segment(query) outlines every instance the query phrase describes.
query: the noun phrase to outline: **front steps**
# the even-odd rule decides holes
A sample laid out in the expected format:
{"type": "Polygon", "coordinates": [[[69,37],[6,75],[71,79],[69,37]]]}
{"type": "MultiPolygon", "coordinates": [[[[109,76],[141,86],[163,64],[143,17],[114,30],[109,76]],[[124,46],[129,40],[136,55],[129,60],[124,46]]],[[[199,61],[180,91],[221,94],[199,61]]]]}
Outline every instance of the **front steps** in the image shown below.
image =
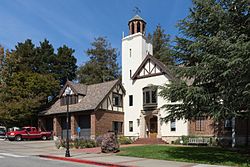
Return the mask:
{"type": "Polygon", "coordinates": [[[168,144],[160,138],[140,138],[136,140],[135,141],[133,144],[146,144],[150,145],[157,144],[168,144]]]}

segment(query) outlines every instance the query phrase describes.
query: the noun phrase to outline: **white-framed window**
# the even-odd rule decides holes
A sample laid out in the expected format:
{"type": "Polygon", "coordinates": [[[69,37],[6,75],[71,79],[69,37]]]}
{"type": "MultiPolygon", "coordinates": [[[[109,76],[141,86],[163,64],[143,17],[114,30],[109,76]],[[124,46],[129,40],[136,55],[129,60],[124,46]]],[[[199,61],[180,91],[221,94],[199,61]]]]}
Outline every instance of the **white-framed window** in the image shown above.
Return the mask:
{"type": "Polygon", "coordinates": [[[198,131],[204,131],[205,129],[205,117],[196,117],[195,124],[195,130],[198,131]]]}
{"type": "Polygon", "coordinates": [[[129,132],[133,132],[133,121],[129,121],[129,132]]]}
{"type": "Polygon", "coordinates": [[[172,131],[176,131],[176,120],[171,120],[170,123],[170,130],[172,131]]]}
{"type": "Polygon", "coordinates": [[[133,106],[133,95],[129,95],[129,106],[133,106]]]}
{"type": "Polygon", "coordinates": [[[113,106],[122,107],[122,95],[117,93],[113,93],[113,106]]]}

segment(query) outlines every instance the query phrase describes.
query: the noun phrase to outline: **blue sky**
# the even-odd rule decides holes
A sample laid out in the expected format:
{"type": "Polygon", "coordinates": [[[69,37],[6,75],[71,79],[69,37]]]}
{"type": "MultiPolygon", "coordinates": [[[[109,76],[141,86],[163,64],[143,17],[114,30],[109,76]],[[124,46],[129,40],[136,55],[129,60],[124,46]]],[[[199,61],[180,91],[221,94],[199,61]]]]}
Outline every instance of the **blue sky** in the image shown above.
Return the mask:
{"type": "MultiPolygon", "coordinates": [[[[6,48],[13,49],[17,42],[22,42],[26,39],[32,39],[33,43],[37,44],[46,38],[52,43],[55,49],[65,44],[75,50],[75,56],[77,59],[77,64],[80,65],[89,60],[85,53],[96,36],[106,36],[113,47],[117,48],[120,53],[121,49],[121,44],[122,32],[128,33],[128,20],[134,16],[133,10],[135,6],[139,7],[141,11],[140,15],[147,23],[146,32],[152,32],[159,23],[173,39],[178,33],[176,26],[177,21],[187,16],[189,9],[191,6],[191,0],[39,0],[1,0],[0,9],[0,18],[1,22],[0,29],[0,44],[6,48]]],[[[118,63],[120,64],[121,59],[119,56],[118,63]]]]}

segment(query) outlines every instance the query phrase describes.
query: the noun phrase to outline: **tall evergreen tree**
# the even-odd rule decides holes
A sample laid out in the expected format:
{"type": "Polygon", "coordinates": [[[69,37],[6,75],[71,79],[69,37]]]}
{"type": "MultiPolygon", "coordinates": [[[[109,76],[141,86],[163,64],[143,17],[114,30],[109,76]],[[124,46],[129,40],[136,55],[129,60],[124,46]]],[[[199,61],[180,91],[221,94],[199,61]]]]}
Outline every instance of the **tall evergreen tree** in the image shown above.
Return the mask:
{"type": "Polygon", "coordinates": [[[170,35],[166,34],[164,29],[159,25],[158,24],[152,36],[149,32],[147,39],[152,43],[153,47],[153,56],[155,57],[162,62],[167,65],[174,65],[174,59],[172,51],[170,45],[170,35]]]}
{"type": "Polygon", "coordinates": [[[78,79],[81,83],[88,84],[100,83],[103,82],[113,80],[119,77],[119,68],[117,62],[117,49],[113,48],[112,48],[111,44],[107,41],[107,39],[103,37],[98,37],[100,38],[96,38],[94,42],[92,44],[91,42],[92,48],[88,49],[87,52],[86,52],[90,59],[87,63],[79,68],[77,73],[78,77],[78,79]]]}
{"type": "Polygon", "coordinates": [[[55,60],[53,66],[54,66],[54,70],[52,70],[55,74],[57,79],[59,80],[61,85],[63,85],[66,83],[67,79],[69,80],[73,80],[76,79],[76,75],[77,67],[76,63],[77,61],[73,54],[75,51],[65,45],[62,45],[64,46],[58,48],[55,60]]]}
{"type": "Polygon", "coordinates": [[[240,116],[249,117],[250,103],[250,35],[250,19],[249,2],[246,0],[236,1],[238,0],[193,0],[193,6],[189,14],[185,19],[181,20],[178,26],[184,37],[179,37],[176,39],[177,43],[176,48],[177,55],[182,64],[176,68],[176,77],[178,78],[169,85],[165,85],[159,95],[168,100],[181,102],[164,106],[168,113],[165,120],[178,119],[184,118],[189,119],[198,116],[206,116],[218,119],[230,118],[240,116]]]}
{"type": "Polygon", "coordinates": [[[73,55],[74,50],[65,46],[58,48],[58,52],[54,54],[54,49],[47,39],[40,43],[40,46],[36,47],[31,40],[27,40],[23,43],[18,43],[14,50],[12,52],[6,51],[4,54],[4,50],[0,47],[0,118],[0,122],[4,122],[9,125],[21,125],[33,123],[36,124],[37,115],[39,111],[43,110],[48,104],[48,96],[54,97],[60,91],[60,85],[66,82],[67,78],[71,79],[75,79],[76,64],[76,60],[73,55]]]}

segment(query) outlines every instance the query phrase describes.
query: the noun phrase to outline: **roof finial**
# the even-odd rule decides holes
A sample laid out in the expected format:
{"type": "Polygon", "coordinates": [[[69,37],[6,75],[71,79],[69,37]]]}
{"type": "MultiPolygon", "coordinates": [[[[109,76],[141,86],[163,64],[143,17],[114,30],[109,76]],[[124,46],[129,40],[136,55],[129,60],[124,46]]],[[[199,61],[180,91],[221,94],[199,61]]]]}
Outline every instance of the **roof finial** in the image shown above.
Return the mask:
{"type": "Polygon", "coordinates": [[[135,15],[139,15],[140,12],[141,14],[141,9],[140,11],[139,7],[135,6],[133,10],[133,13],[134,11],[135,15]]]}

